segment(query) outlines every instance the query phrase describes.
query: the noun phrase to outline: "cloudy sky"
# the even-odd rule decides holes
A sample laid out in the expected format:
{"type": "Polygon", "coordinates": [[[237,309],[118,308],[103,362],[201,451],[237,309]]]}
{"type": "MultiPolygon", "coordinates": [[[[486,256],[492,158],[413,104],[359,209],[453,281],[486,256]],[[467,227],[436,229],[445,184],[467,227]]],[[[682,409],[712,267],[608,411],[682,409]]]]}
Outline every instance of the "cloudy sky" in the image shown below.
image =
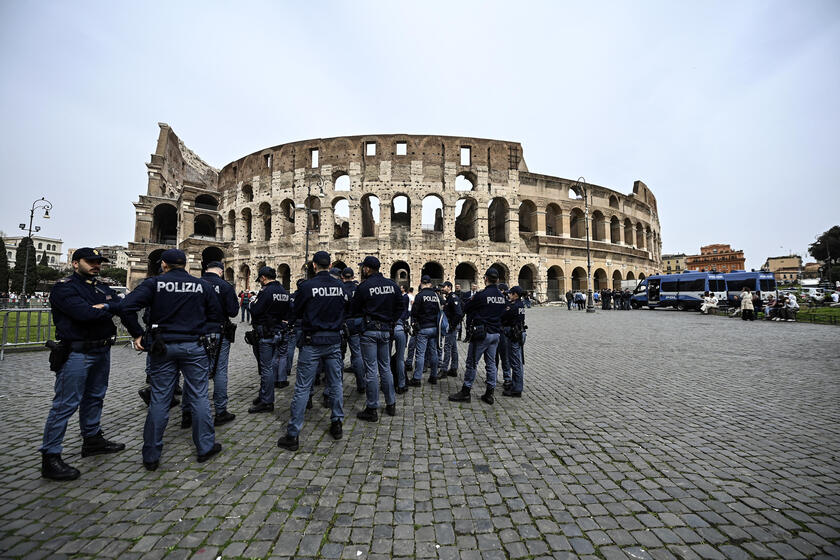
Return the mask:
{"type": "Polygon", "coordinates": [[[216,168],[263,147],[306,138],[378,133],[442,134],[521,141],[531,171],[587,181],[629,193],[634,180],[642,179],[658,198],[664,252],[697,253],[701,244],[723,242],[745,251],[748,267],[759,267],[767,256],[805,251],[817,234],[840,222],[840,3],[835,0],[708,2],[379,2],[363,0],[342,2],[4,2],[0,3],[0,111],[4,127],[0,157],[0,230],[15,235],[33,200],[44,195],[56,205],[50,221],[39,221],[43,234],[63,238],[66,246],[124,244],[133,237],[135,200],[147,189],[146,163],[155,147],[159,121],[167,122],[195,152],[216,168]]]}

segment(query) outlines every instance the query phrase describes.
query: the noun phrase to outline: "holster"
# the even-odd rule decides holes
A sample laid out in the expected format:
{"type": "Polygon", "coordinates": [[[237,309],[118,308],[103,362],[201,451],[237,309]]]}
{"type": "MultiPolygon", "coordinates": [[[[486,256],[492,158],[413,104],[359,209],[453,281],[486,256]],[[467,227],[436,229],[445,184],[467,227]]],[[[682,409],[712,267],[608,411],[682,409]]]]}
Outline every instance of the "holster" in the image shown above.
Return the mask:
{"type": "Polygon", "coordinates": [[[226,320],[222,325],[222,336],[231,343],[235,342],[235,335],[237,326],[232,322],[230,320],[226,320]]]}
{"type": "Polygon", "coordinates": [[[259,341],[257,333],[255,330],[250,330],[245,333],[244,338],[245,342],[250,345],[255,346],[257,345],[259,341]]]}
{"type": "Polygon", "coordinates": [[[62,341],[47,340],[45,344],[46,347],[50,349],[49,360],[50,370],[56,373],[59,372],[69,357],[71,350],[70,345],[62,341]]]}
{"type": "Polygon", "coordinates": [[[222,344],[218,334],[206,334],[201,336],[199,340],[205,350],[208,357],[208,360],[211,365],[209,373],[209,377],[214,377],[218,358],[218,353],[222,344]]]}
{"type": "Polygon", "coordinates": [[[153,327],[146,330],[142,336],[141,344],[145,347],[151,356],[164,356],[167,351],[166,345],[162,338],[162,334],[159,327],[153,327]]]}
{"type": "Polygon", "coordinates": [[[475,341],[483,341],[486,337],[486,329],[484,325],[473,325],[472,330],[470,334],[470,340],[475,341]]]}

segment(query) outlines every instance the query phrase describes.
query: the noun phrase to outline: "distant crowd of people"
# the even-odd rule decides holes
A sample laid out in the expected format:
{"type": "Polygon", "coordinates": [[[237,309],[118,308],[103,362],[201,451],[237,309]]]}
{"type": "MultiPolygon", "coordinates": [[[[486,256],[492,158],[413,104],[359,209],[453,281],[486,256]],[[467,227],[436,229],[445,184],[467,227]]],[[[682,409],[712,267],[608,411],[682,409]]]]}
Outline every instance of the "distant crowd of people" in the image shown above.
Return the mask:
{"type": "MultiPolygon", "coordinates": [[[[621,290],[606,289],[593,292],[593,298],[595,305],[600,305],[602,310],[629,310],[631,307],[630,303],[632,295],[629,289],[621,290]]],[[[579,310],[585,309],[586,305],[586,295],[579,290],[568,290],[565,294],[568,311],[574,307],[579,310]]]]}

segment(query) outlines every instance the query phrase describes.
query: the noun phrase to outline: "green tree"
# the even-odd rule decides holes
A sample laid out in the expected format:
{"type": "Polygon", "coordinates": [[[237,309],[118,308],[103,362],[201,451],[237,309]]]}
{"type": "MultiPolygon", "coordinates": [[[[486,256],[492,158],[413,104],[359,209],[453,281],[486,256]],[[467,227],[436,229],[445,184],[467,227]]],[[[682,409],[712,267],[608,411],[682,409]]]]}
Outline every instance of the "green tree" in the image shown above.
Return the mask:
{"type": "Polygon", "coordinates": [[[0,293],[5,293],[8,291],[9,277],[9,265],[7,256],[7,252],[4,239],[0,236],[0,293]]]}
{"type": "Polygon", "coordinates": [[[31,238],[25,236],[21,241],[17,249],[15,267],[11,274],[11,291],[21,294],[23,290],[24,269],[26,272],[27,280],[26,289],[27,294],[32,294],[35,290],[38,282],[38,278],[36,260],[36,251],[33,245],[31,238]]]}
{"type": "Polygon", "coordinates": [[[37,264],[40,266],[48,267],[49,265],[49,261],[45,250],[43,253],[39,263],[37,264]]]}
{"type": "Polygon", "coordinates": [[[117,285],[125,285],[126,280],[127,276],[127,270],[122,268],[114,267],[110,267],[107,269],[102,270],[101,275],[102,277],[109,278],[115,281],[117,285]]]}
{"type": "Polygon", "coordinates": [[[54,281],[62,277],[62,273],[58,270],[49,266],[44,266],[39,264],[37,268],[39,280],[44,281],[54,281]]]}
{"type": "Polygon", "coordinates": [[[816,241],[810,245],[808,251],[817,260],[827,263],[825,278],[831,281],[840,279],[838,275],[838,265],[840,265],[840,226],[833,226],[828,230],[819,235],[816,241]]]}

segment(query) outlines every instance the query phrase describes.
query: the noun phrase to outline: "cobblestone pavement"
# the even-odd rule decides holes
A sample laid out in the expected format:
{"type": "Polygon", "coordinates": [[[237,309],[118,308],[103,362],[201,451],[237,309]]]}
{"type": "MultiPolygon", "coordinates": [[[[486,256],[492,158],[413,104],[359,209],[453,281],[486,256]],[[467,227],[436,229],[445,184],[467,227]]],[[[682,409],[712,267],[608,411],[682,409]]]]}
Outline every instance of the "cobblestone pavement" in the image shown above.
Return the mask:
{"type": "Polygon", "coordinates": [[[247,415],[246,410],[258,384],[250,348],[239,341],[233,348],[230,408],[238,419],[216,431],[225,449],[213,460],[199,465],[187,430],[180,430],[176,414],[167,430],[161,469],[146,473],[140,455],[145,409],[135,392],[143,384],[143,357],[125,347],[115,348],[102,425],[108,437],[128,444],[124,453],[82,459],[75,417],[66,436],[64,458],[82,471],[82,478],[69,484],[40,479],[38,446],[53,390],[45,353],[10,354],[0,365],[0,556],[34,558],[263,558],[267,557],[378,558],[767,558],[840,557],[840,330],[832,326],[744,321],[669,311],[598,312],[594,314],[550,308],[529,311],[525,393],[521,399],[498,397],[495,405],[449,403],[446,396],[461,386],[454,378],[398,396],[398,415],[370,425],[354,418],[363,405],[350,374],[345,375],[345,437],[336,443],[328,436],[329,415],[318,405],[308,413],[297,454],[275,447],[288,418],[289,388],[279,391],[275,414],[247,415]]]}

